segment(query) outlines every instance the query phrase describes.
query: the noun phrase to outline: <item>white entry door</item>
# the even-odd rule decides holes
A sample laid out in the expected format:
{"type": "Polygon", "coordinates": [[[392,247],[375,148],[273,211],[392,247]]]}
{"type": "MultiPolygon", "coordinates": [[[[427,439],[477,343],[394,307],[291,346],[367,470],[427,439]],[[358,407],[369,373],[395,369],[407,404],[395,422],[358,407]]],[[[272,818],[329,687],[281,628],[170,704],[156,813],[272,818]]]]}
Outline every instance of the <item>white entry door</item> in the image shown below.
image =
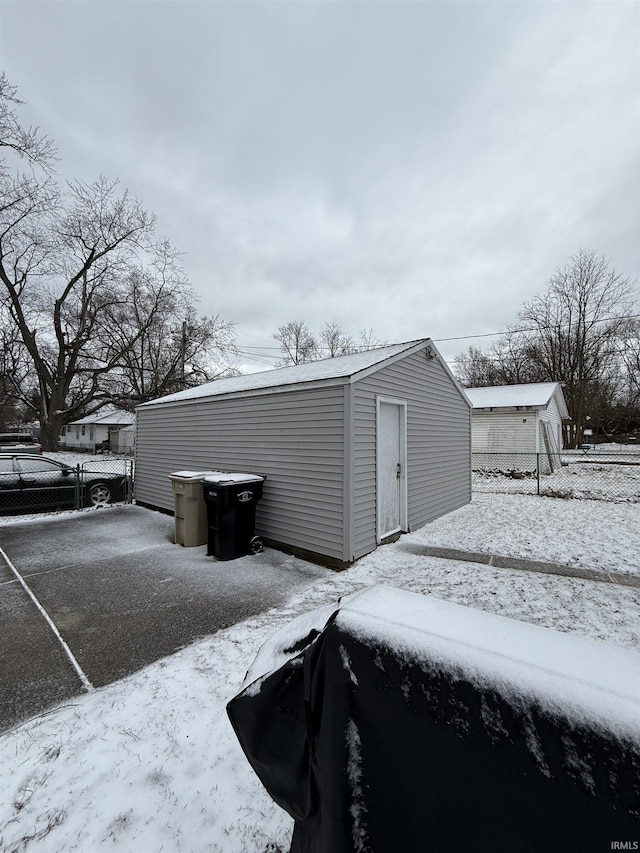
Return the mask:
{"type": "Polygon", "coordinates": [[[377,397],[377,538],[379,542],[389,536],[407,528],[406,469],[406,402],[387,398],[377,397]]]}

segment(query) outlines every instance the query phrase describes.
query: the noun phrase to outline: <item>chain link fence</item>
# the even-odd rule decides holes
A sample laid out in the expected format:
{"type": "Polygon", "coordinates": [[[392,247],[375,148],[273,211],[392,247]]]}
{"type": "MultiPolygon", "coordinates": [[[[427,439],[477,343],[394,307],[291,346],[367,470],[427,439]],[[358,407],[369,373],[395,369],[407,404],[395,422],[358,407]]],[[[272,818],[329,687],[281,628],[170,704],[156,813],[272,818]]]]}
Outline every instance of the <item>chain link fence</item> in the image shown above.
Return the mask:
{"type": "Polygon", "coordinates": [[[111,503],[129,503],[133,502],[134,482],[134,463],[132,459],[114,458],[88,460],[77,467],[76,476],[78,484],[79,499],[76,508],[81,508],[88,505],[101,505],[111,503]]]}
{"type": "Polygon", "coordinates": [[[555,497],[593,499],[606,501],[640,503],[640,452],[627,453],[619,451],[599,450],[595,447],[583,450],[564,451],[558,454],[538,453],[472,453],[472,491],[477,492],[527,494],[555,497]]]}
{"type": "Polygon", "coordinates": [[[0,453],[0,515],[5,516],[106,506],[115,503],[131,503],[133,495],[133,462],[128,459],[96,459],[75,465],[42,456],[0,453]]]}

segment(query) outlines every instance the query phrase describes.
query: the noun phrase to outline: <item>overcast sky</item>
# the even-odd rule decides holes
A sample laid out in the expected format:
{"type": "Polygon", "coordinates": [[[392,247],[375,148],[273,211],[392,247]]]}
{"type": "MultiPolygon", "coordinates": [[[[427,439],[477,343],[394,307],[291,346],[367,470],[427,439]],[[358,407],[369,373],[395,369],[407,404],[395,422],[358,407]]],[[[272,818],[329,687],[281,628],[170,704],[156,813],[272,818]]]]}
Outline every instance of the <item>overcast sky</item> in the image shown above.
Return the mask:
{"type": "Polygon", "coordinates": [[[470,344],[489,346],[493,338],[444,339],[493,333],[512,323],[521,304],[544,290],[551,274],[581,248],[598,250],[622,273],[638,280],[640,272],[640,4],[636,2],[480,2],[339,2],[241,2],[130,0],[0,0],[0,65],[27,104],[22,116],[55,140],[60,154],[59,174],[68,179],[116,178],[159,216],[159,232],[185,253],[184,268],[201,299],[200,312],[235,321],[246,368],[277,361],[273,332],[287,320],[304,319],[315,332],[335,318],[354,336],[365,327],[386,343],[433,337],[448,361],[470,344]]]}

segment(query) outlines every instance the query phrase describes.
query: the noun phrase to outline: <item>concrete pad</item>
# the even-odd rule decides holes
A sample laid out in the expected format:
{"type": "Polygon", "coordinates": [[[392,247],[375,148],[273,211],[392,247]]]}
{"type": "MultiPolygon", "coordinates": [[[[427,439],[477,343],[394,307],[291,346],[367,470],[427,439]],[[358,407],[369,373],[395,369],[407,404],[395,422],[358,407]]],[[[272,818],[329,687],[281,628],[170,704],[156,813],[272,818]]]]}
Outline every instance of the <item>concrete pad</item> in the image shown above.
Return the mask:
{"type": "Polygon", "coordinates": [[[84,689],[74,668],[45,620],[18,582],[18,580],[0,585],[0,634],[2,638],[0,674],[0,732],[10,727],[17,721],[31,717],[58,703],[83,693],[84,689]]]}
{"type": "Polygon", "coordinates": [[[19,561],[19,569],[24,578],[34,573],[104,558],[117,556],[173,542],[174,520],[171,516],[137,507],[124,505],[56,515],[49,515],[0,526],[0,543],[16,566],[19,561]]]}
{"type": "MultiPolygon", "coordinates": [[[[93,687],[111,683],[207,635],[285,602],[291,594],[330,574],[329,570],[272,550],[230,561],[218,561],[206,555],[206,546],[188,549],[172,543],[174,522],[171,517],[132,505],[0,525],[0,544],[57,628],[93,687]]],[[[61,645],[28,595],[4,566],[0,578],[3,590],[9,590],[2,613],[3,636],[12,638],[2,670],[3,704],[0,726],[14,723],[82,690],[79,678],[62,651],[61,645]]]]}
{"type": "Polygon", "coordinates": [[[290,592],[306,585],[325,570],[310,573],[281,566],[270,566],[262,554],[222,563],[205,556],[205,548],[187,549],[172,545],[84,564],[80,563],[29,577],[29,585],[56,624],[93,686],[108,684],[207,635],[282,603],[290,592]]]}
{"type": "MultiPolygon", "coordinates": [[[[6,564],[4,560],[0,558],[0,586],[5,583],[12,582],[16,580],[13,572],[10,567],[6,564]]],[[[0,537],[0,545],[2,545],[2,541],[0,537]]]]}

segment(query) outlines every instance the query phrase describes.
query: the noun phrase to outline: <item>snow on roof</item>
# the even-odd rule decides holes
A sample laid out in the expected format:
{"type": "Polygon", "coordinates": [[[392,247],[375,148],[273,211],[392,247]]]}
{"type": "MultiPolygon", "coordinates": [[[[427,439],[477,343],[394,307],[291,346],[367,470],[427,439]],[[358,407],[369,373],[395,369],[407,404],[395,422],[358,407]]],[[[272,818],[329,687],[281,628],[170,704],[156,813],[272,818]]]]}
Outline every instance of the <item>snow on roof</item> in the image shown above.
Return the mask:
{"type": "Polygon", "coordinates": [[[546,407],[555,393],[559,392],[562,399],[561,414],[567,417],[567,412],[562,410],[565,405],[560,382],[548,382],[546,383],[532,383],[528,384],[467,388],[465,391],[474,408],[501,408],[523,406],[546,407]]]}
{"type": "Polygon", "coordinates": [[[104,410],[101,411],[72,422],[68,425],[101,425],[105,426],[126,425],[132,425],[135,420],[135,414],[127,411],[114,409],[104,410]]]}
{"type": "Polygon", "coordinates": [[[415,341],[396,344],[348,355],[254,373],[241,376],[217,380],[143,404],[142,407],[193,399],[197,399],[236,393],[298,385],[317,381],[347,378],[352,376],[413,348],[426,343],[430,339],[423,339],[415,341]]]}

